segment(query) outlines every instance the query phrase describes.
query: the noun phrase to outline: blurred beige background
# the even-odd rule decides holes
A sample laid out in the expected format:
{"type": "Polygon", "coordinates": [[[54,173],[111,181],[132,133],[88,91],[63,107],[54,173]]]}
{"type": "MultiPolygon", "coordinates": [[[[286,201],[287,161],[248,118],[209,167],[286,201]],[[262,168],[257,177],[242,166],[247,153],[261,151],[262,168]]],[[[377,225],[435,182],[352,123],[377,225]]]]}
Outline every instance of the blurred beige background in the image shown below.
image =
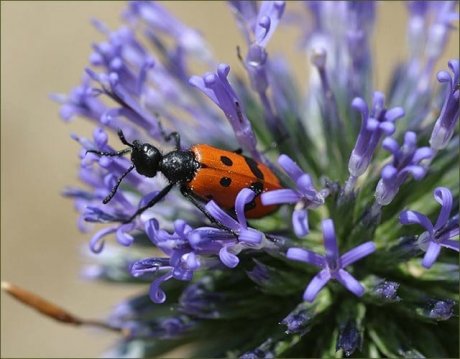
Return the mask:
{"type": "MultiPolygon", "coordinates": [[[[68,137],[72,131],[90,136],[92,127],[82,121],[65,124],[58,119],[58,106],[48,99],[48,94],[55,92],[67,92],[78,83],[90,51],[90,43],[102,39],[89,23],[90,18],[98,18],[113,28],[119,24],[119,13],[124,6],[123,2],[2,2],[1,8],[1,201],[1,279],[10,281],[36,292],[85,317],[104,317],[112,306],[127,295],[135,292],[137,288],[105,285],[83,281],[80,276],[81,249],[88,241],[89,236],[78,233],[75,225],[76,217],[71,201],[62,198],[59,193],[67,184],[76,184],[77,155],[78,145],[68,137]]],[[[115,338],[114,334],[64,326],[42,317],[1,293],[1,357],[98,357],[115,338]]],[[[212,46],[218,59],[226,62],[241,71],[235,52],[236,45],[244,45],[230,13],[223,2],[168,2],[165,6],[175,12],[179,18],[202,31],[212,46]]],[[[373,46],[377,56],[377,88],[384,89],[385,80],[393,64],[405,55],[405,10],[400,2],[381,2],[377,28],[377,40],[373,46]]],[[[294,50],[296,31],[281,31],[276,34],[270,50],[280,49],[288,54],[299,71],[305,66],[305,58],[294,50]]],[[[452,39],[446,59],[458,55],[458,32],[452,39]]],[[[292,1],[287,6],[297,6],[292,1]]]]}

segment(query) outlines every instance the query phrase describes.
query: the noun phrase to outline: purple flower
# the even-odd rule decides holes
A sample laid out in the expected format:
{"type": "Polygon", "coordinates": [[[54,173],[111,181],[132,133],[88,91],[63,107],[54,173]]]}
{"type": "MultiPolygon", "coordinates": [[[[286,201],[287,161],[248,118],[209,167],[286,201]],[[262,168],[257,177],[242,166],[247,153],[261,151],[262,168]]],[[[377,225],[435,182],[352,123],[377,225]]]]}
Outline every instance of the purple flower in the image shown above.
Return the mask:
{"type": "Polygon", "coordinates": [[[434,197],[437,202],[441,204],[441,210],[434,226],[428,217],[416,211],[408,210],[401,212],[400,217],[400,222],[405,225],[412,224],[417,224],[422,226],[426,231],[421,234],[418,241],[421,248],[426,251],[425,255],[422,261],[422,265],[426,268],[431,268],[438,257],[442,246],[459,252],[460,242],[452,239],[459,235],[459,218],[458,213],[449,219],[452,208],[453,200],[452,195],[449,189],[442,187],[437,187],[434,192],[434,197]]]}
{"type": "Polygon", "coordinates": [[[322,48],[315,48],[312,52],[311,61],[318,70],[319,78],[321,83],[323,104],[322,110],[324,113],[324,124],[326,135],[336,135],[341,129],[343,125],[339,115],[337,103],[335,96],[330,86],[330,80],[326,68],[327,52],[322,48]]]}
{"type": "Polygon", "coordinates": [[[394,122],[398,119],[404,116],[404,110],[400,107],[396,107],[389,109],[385,108],[385,98],[383,93],[379,92],[374,92],[372,109],[371,107],[370,113],[367,105],[363,99],[359,97],[355,98],[352,102],[352,106],[361,113],[362,122],[360,131],[354,148],[351,154],[348,167],[352,177],[359,177],[366,171],[379,142],[382,137],[392,135],[395,131],[395,127],[394,122]]]}
{"type": "Polygon", "coordinates": [[[400,186],[405,182],[410,174],[416,180],[420,180],[427,174],[427,168],[419,163],[433,156],[433,151],[428,147],[416,148],[416,133],[409,131],[404,135],[404,144],[400,147],[394,138],[387,138],[382,142],[382,147],[393,155],[393,163],[387,165],[382,169],[381,178],[377,185],[376,192],[376,200],[379,205],[388,205],[394,198],[399,190],[400,186]]]}
{"type": "Polygon", "coordinates": [[[374,243],[370,241],[362,244],[350,250],[341,256],[339,256],[333,221],[330,219],[322,220],[322,227],[325,251],[325,257],[309,250],[301,248],[290,248],[286,254],[289,259],[301,261],[321,268],[321,270],[312,280],[304,292],[303,299],[309,302],[313,302],[321,289],[326,285],[329,280],[334,279],[338,281],[351,292],[358,296],[362,296],[365,290],[363,286],[348,272],[343,269],[375,251],[376,247],[374,243]]]}
{"type": "Polygon", "coordinates": [[[454,313],[454,307],[456,303],[455,301],[449,299],[445,300],[440,300],[432,301],[429,307],[425,312],[428,317],[439,321],[443,320],[447,320],[451,318],[454,313]]]}
{"type": "Polygon", "coordinates": [[[166,254],[170,257],[166,258],[158,258],[156,257],[144,259],[136,262],[132,265],[131,272],[133,276],[137,277],[151,272],[156,273],[162,271],[166,273],[156,278],[151,284],[149,293],[152,300],[156,303],[162,303],[166,300],[166,296],[164,292],[160,287],[162,283],[172,278],[180,280],[188,281],[192,279],[194,271],[200,268],[201,264],[200,259],[193,250],[188,241],[188,234],[192,231],[191,227],[181,220],[177,220],[174,224],[175,230],[172,235],[163,230],[159,230],[159,225],[157,219],[153,219],[146,223],[146,232],[152,242],[166,254]]]}
{"type": "Polygon", "coordinates": [[[53,100],[61,104],[60,115],[63,120],[68,121],[77,116],[85,117],[96,122],[100,121],[103,114],[107,111],[107,107],[99,98],[95,96],[94,89],[90,87],[90,78],[86,73],[82,80],[82,84],[71,91],[69,95],[59,95],[55,94],[51,96],[53,100]]]}
{"type": "Polygon", "coordinates": [[[324,198],[328,195],[327,190],[316,191],[314,187],[310,176],[306,173],[290,158],[286,155],[281,155],[277,161],[296,185],[296,189],[281,189],[262,193],[261,198],[262,204],[266,206],[277,204],[296,204],[295,208],[292,215],[292,223],[295,234],[299,237],[306,235],[309,231],[307,209],[311,209],[316,208],[324,204],[324,198]]]}
{"type": "Polygon", "coordinates": [[[217,69],[217,73],[207,73],[202,76],[193,76],[189,79],[190,84],[198,88],[214,102],[224,113],[233,128],[236,137],[239,143],[243,148],[248,150],[254,159],[260,160],[261,156],[256,147],[256,138],[253,132],[251,124],[242,110],[240,103],[241,103],[227,78],[230,71],[230,66],[225,64],[220,64],[217,69]]]}
{"type": "Polygon", "coordinates": [[[280,323],[287,327],[286,332],[287,334],[296,333],[301,333],[306,331],[306,329],[310,323],[310,320],[314,317],[314,313],[313,313],[306,308],[300,307],[302,308],[297,308],[286,316],[280,323]]]}
{"type": "Polygon", "coordinates": [[[229,230],[236,236],[235,240],[225,243],[219,251],[219,256],[222,262],[228,267],[233,268],[238,265],[239,260],[236,254],[246,247],[255,248],[262,248],[264,245],[264,234],[252,228],[248,227],[244,212],[246,204],[247,204],[254,200],[256,193],[250,189],[246,188],[238,193],[235,203],[235,211],[237,219],[236,220],[223,210],[213,201],[208,202],[205,208],[214,219],[229,230]]]}
{"type": "Polygon", "coordinates": [[[340,330],[337,341],[336,346],[337,351],[341,349],[344,353],[347,358],[357,349],[361,346],[362,340],[362,335],[357,328],[356,324],[353,320],[349,320],[344,324],[342,324],[340,330]]]}
{"type": "Polygon", "coordinates": [[[350,65],[349,83],[352,96],[361,96],[365,93],[372,63],[371,59],[370,40],[375,20],[375,13],[376,3],[373,1],[359,1],[357,2],[347,2],[347,9],[350,25],[346,33],[347,46],[351,64],[350,65]]]}
{"type": "MultiPolygon", "coordinates": [[[[284,12],[285,5],[285,1],[268,1],[262,2],[258,11],[256,5],[252,6],[245,1],[232,1],[231,4],[236,13],[238,22],[245,36],[247,44],[249,48],[243,63],[248,73],[252,88],[257,92],[264,112],[264,119],[269,129],[273,132],[275,136],[282,136],[285,130],[281,122],[273,109],[272,102],[267,94],[268,87],[270,86],[268,75],[270,72],[271,67],[268,61],[268,54],[265,48],[275,31],[284,12]]],[[[272,88],[276,82],[272,81],[272,88]]],[[[279,92],[275,88],[273,92],[279,92]]]]}
{"type": "Polygon", "coordinates": [[[252,87],[260,94],[265,92],[268,86],[266,61],[268,56],[265,48],[274,33],[283,14],[285,6],[285,1],[267,1],[261,3],[258,13],[253,12],[253,9],[241,4],[246,2],[244,1],[235,2],[231,2],[239,14],[240,28],[247,30],[247,41],[249,49],[244,63],[250,78],[252,87]]]}
{"type": "Polygon", "coordinates": [[[383,300],[386,302],[396,302],[402,299],[398,296],[397,291],[400,285],[399,283],[391,281],[383,280],[374,287],[373,291],[373,295],[374,295],[378,298],[383,300]]]}
{"type": "MultiPolygon", "coordinates": [[[[174,232],[171,234],[159,228],[159,224],[156,219],[152,219],[146,223],[145,230],[152,243],[166,254],[168,258],[159,258],[155,257],[143,259],[134,263],[131,269],[132,276],[140,276],[150,273],[167,272],[153,280],[150,289],[150,296],[155,303],[163,303],[167,297],[159,285],[172,278],[188,281],[192,279],[195,271],[201,268],[217,264],[208,258],[218,256],[220,260],[226,267],[233,268],[238,265],[239,261],[237,254],[246,248],[259,249],[267,245],[263,233],[248,227],[244,212],[245,205],[254,200],[256,194],[252,190],[245,188],[236,197],[235,210],[238,222],[220,208],[215,202],[211,201],[206,205],[206,209],[225,229],[209,227],[202,227],[194,229],[182,220],[175,220],[174,225],[174,232]]],[[[106,231],[112,232],[116,229],[109,227],[106,231]]]]}
{"type": "Polygon", "coordinates": [[[439,82],[446,83],[448,84],[447,93],[440,113],[433,130],[430,140],[431,149],[432,148],[437,151],[446,147],[455,130],[460,114],[460,106],[459,102],[460,96],[460,64],[458,59],[448,61],[450,70],[454,73],[452,77],[447,71],[442,71],[438,72],[437,77],[439,82]]]}

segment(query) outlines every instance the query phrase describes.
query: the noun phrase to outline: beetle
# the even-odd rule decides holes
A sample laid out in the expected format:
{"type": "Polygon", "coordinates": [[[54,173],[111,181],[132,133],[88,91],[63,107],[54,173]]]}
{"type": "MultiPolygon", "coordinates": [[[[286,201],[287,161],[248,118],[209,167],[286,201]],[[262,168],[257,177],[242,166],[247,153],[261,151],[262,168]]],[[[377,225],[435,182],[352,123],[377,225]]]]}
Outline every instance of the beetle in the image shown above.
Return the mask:
{"type": "Polygon", "coordinates": [[[87,153],[93,153],[100,156],[122,156],[127,153],[131,153],[131,160],[132,164],[119,178],[109,194],[103,201],[104,205],[112,199],[124,177],[134,169],[141,175],[152,178],[159,172],[163,174],[170,183],[145,205],[139,208],[125,223],[129,223],[146,210],[152,207],[167,195],[174,186],[178,185],[182,194],[207,216],[213,223],[217,222],[206,210],[202,203],[213,199],[219,206],[233,213],[235,200],[239,192],[244,188],[251,188],[256,194],[255,198],[245,206],[245,213],[247,218],[261,218],[277,210],[278,205],[262,206],[259,195],[263,192],[282,188],[277,176],[265,165],[241,154],[239,151],[233,152],[224,150],[205,144],[194,145],[188,149],[182,150],[180,144],[180,135],[176,132],[163,136],[167,142],[174,138],[176,149],[163,155],[155,146],[135,140],[130,144],[126,139],[121,129],[117,131],[120,141],[129,147],[117,152],[105,152],[94,150],[88,150],[87,153]]]}

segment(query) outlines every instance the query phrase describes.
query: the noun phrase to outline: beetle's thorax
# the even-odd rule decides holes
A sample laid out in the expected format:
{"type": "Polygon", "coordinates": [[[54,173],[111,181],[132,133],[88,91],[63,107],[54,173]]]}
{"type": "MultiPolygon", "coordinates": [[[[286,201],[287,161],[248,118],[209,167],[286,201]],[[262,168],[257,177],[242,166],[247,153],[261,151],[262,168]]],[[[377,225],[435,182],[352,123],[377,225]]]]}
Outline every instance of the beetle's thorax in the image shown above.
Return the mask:
{"type": "Polygon", "coordinates": [[[199,162],[196,159],[194,153],[190,151],[185,151],[177,150],[168,153],[162,157],[160,162],[159,169],[170,182],[179,183],[185,183],[191,181],[195,175],[196,172],[200,166],[199,162]]]}

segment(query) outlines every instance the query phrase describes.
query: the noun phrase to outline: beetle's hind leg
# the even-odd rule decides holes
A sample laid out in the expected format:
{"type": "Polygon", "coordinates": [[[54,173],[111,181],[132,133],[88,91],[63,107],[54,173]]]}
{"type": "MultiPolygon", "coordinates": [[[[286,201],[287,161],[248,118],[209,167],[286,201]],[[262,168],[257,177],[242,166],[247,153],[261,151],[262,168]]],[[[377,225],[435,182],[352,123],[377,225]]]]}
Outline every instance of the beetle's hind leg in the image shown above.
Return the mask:
{"type": "Polygon", "coordinates": [[[235,232],[218,221],[212,216],[202,203],[200,203],[191,191],[184,185],[180,187],[180,188],[182,195],[186,198],[196,207],[208,218],[211,223],[237,237],[237,235],[235,232]]]}

